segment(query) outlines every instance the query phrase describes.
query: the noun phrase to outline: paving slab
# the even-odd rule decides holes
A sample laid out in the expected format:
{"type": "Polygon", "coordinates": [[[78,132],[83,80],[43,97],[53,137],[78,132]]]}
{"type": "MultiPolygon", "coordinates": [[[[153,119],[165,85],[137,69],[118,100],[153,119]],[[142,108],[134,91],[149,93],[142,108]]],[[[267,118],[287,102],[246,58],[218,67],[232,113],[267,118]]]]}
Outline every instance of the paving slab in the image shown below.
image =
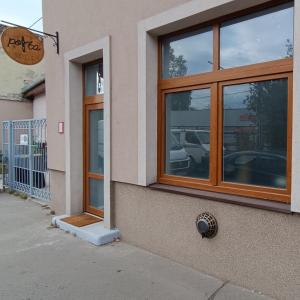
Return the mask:
{"type": "Polygon", "coordinates": [[[272,300],[272,298],[262,295],[255,291],[248,290],[244,288],[227,283],[218,291],[215,294],[210,300],[272,300]]]}
{"type": "Polygon", "coordinates": [[[141,300],[169,300],[189,300],[224,299],[247,299],[264,300],[268,299],[258,294],[227,284],[223,287],[224,283],[222,280],[212,277],[122,242],[116,242],[100,247],[95,246],[61,230],[50,226],[51,220],[50,210],[43,208],[40,204],[27,200],[22,200],[6,193],[0,193],[0,299],[9,300],[82,300],[141,300]],[[257,298],[246,298],[250,295],[257,298]]]}

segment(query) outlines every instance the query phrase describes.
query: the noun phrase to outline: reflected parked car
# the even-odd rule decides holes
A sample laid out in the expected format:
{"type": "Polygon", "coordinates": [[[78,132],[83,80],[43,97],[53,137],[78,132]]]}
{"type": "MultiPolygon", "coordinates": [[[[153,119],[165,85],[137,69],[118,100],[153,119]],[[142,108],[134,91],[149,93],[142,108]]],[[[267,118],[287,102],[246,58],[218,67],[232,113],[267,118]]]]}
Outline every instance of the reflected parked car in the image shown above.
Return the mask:
{"type": "Polygon", "coordinates": [[[171,139],[171,147],[169,153],[169,158],[168,171],[174,174],[178,172],[179,171],[184,171],[189,169],[190,165],[190,160],[189,156],[184,148],[184,147],[181,146],[176,138],[172,133],[170,137],[171,139]]]}
{"type": "Polygon", "coordinates": [[[191,161],[191,168],[195,168],[198,166],[203,168],[207,167],[209,162],[210,140],[210,132],[207,130],[185,129],[173,129],[172,132],[177,138],[181,146],[183,146],[190,157],[191,161]]]}
{"type": "Polygon", "coordinates": [[[224,156],[223,162],[224,168],[224,176],[223,180],[227,182],[234,182],[255,185],[279,188],[286,188],[286,157],[282,155],[265,152],[251,151],[240,151],[224,156]]]}
{"type": "Polygon", "coordinates": [[[195,164],[202,164],[206,162],[208,162],[209,157],[210,145],[210,132],[205,130],[185,130],[185,135],[184,146],[187,152],[190,156],[195,164]]]}

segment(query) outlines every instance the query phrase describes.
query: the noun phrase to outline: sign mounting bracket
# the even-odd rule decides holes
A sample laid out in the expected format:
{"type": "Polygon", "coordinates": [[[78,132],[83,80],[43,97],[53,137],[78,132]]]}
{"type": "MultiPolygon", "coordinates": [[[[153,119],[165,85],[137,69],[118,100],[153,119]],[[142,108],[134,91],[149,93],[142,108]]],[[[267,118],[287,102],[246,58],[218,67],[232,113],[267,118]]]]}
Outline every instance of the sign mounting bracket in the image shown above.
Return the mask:
{"type": "Polygon", "coordinates": [[[11,26],[24,28],[30,31],[40,34],[43,38],[47,38],[47,37],[51,38],[53,42],[53,46],[56,47],[56,52],[59,56],[59,34],[57,30],[55,34],[52,34],[44,32],[27,27],[16,24],[9,22],[1,20],[0,19],[0,23],[6,24],[11,26]]]}

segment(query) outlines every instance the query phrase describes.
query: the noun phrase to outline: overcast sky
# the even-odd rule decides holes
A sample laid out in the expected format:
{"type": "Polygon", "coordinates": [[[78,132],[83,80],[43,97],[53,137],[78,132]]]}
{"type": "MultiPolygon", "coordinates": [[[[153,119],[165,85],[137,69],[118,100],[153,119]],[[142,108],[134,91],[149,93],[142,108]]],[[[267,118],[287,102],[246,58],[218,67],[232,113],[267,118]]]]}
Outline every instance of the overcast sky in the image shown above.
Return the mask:
{"type": "MultiPolygon", "coordinates": [[[[27,0],[23,1],[17,0],[0,0],[0,20],[3,20],[27,27],[31,26],[34,22],[42,16],[42,0],[27,0]]],[[[31,28],[33,28],[38,30],[42,30],[42,21],[40,21],[31,28]]]]}

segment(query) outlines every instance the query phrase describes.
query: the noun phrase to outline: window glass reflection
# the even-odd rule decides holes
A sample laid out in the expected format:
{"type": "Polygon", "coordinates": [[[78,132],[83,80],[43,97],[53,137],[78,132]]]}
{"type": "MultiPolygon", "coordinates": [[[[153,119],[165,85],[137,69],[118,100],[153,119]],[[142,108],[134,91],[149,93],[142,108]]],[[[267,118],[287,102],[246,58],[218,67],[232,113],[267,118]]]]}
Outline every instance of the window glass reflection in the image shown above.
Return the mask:
{"type": "Polygon", "coordinates": [[[291,57],[293,56],[293,3],[288,3],[253,14],[223,23],[220,29],[220,63],[221,69],[258,63],[291,57]]]}
{"type": "Polygon", "coordinates": [[[223,181],[271,187],[280,188],[286,188],[287,124],[287,79],[281,79],[277,80],[264,81],[223,87],[224,110],[223,115],[223,181]]]}
{"type": "Polygon", "coordinates": [[[94,63],[96,64],[88,65],[85,68],[85,96],[93,96],[97,95],[105,93],[104,92],[104,88],[103,69],[103,64],[101,63],[94,63]]]}
{"type": "Polygon", "coordinates": [[[103,110],[93,110],[88,113],[90,114],[89,119],[89,144],[90,142],[89,149],[89,172],[101,174],[105,173],[104,172],[104,131],[103,110]]]}
{"type": "Polygon", "coordinates": [[[199,178],[208,179],[209,175],[210,134],[210,89],[201,89],[175,93],[169,93],[166,97],[166,173],[170,175],[178,175],[199,178]]]}
{"type": "Polygon", "coordinates": [[[104,181],[102,180],[98,180],[90,178],[89,179],[89,198],[90,200],[89,205],[94,208],[103,210],[104,208],[104,181]]]}
{"type": "Polygon", "coordinates": [[[213,51],[213,35],[211,27],[203,29],[193,32],[186,33],[166,39],[163,44],[163,78],[168,78],[185,76],[200,73],[212,71],[213,51]]]}

